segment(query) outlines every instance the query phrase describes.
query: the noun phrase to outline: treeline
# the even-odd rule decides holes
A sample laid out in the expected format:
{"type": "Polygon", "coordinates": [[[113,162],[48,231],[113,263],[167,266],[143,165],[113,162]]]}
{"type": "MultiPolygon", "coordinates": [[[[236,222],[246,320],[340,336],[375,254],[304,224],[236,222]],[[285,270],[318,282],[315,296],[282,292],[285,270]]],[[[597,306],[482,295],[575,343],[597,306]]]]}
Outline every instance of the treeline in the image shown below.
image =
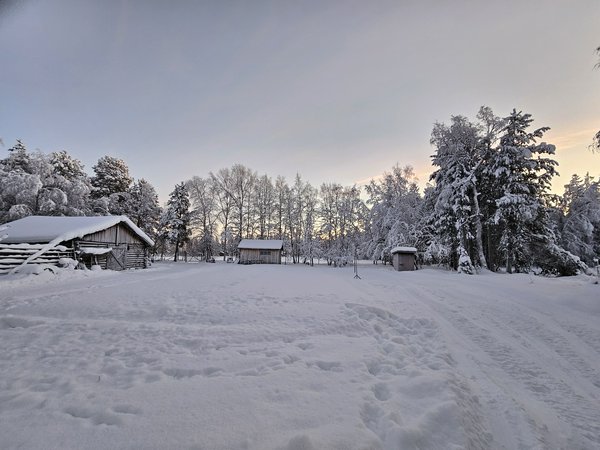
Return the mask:
{"type": "Polygon", "coordinates": [[[421,245],[427,245],[427,255],[431,260],[446,261],[453,267],[471,274],[476,265],[494,270],[504,266],[509,271],[526,271],[536,266],[549,273],[573,274],[586,268],[579,257],[589,264],[600,249],[600,207],[598,183],[588,176],[583,180],[575,176],[565,188],[565,194],[561,197],[550,193],[552,178],[556,175],[555,146],[542,141],[547,127],[532,129],[532,116],[514,110],[505,118],[496,117],[490,108],[482,107],[473,122],[462,116],[453,116],[449,124],[436,123],[433,129],[431,143],[435,150],[432,160],[435,170],[431,177],[434,185],[426,191],[425,200],[429,209],[422,222],[427,233],[421,245]]]}
{"type": "Polygon", "coordinates": [[[482,107],[474,120],[454,115],[448,123],[435,123],[431,134],[433,172],[427,187],[421,194],[412,168],[396,166],[364,187],[325,183],[317,187],[297,176],[291,182],[280,176],[273,178],[239,164],[182,182],[174,188],[165,207],[161,209],[154,187],[144,179],[133,180],[124,161],[107,156],[101,158],[93,168],[94,176],[87,176],[81,163],[63,151],[49,154],[29,153],[21,142],[10,149],[8,157],[0,161],[0,223],[31,215],[91,215],[126,214],[155,240],[157,254],[178,256],[183,249],[187,255],[206,259],[220,255],[234,255],[241,238],[282,239],[290,262],[311,264],[318,258],[332,264],[344,263],[356,256],[387,262],[394,246],[416,246],[423,263],[445,265],[461,272],[473,273],[479,268],[522,272],[538,267],[545,273],[573,274],[586,269],[600,252],[600,184],[589,176],[573,176],[561,197],[550,192],[551,181],[556,174],[555,146],[542,142],[546,127],[534,129],[530,115],[515,111],[506,117],[495,116],[490,108],[482,107]]]}
{"type": "Polygon", "coordinates": [[[316,258],[324,258],[331,263],[352,257],[364,241],[369,227],[369,210],[361,198],[361,189],[355,186],[347,187],[334,183],[326,183],[316,188],[297,175],[291,185],[281,176],[273,179],[267,175],[262,175],[242,165],[237,164],[232,167],[219,170],[205,178],[195,177],[184,184],[191,202],[190,226],[196,232],[187,248],[211,257],[214,253],[234,254],[239,240],[247,238],[284,240],[286,253],[293,263],[304,262],[313,263],[316,258]]]}

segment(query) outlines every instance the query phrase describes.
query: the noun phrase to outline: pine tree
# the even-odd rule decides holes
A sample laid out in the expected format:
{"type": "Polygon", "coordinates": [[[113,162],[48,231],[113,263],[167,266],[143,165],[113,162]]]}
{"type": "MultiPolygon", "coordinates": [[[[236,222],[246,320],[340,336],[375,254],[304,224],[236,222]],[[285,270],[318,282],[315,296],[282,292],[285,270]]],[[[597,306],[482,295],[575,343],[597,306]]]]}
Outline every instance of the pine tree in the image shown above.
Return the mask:
{"type": "Polygon", "coordinates": [[[92,188],[92,198],[110,197],[111,194],[116,194],[128,192],[133,180],[129,173],[129,169],[124,160],[108,156],[104,156],[99,159],[97,163],[93,168],[95,175],[91,180],[92,188]]]}
{"type": "Polygon", "coordinates": [[[0,162],[6,171],[17,171],[32,174],[31,159],[23,142],[18,139],[12,148],[8,149],[9,155],[8,157],[0,162]]]}
{"type": "Polygon", "coordinates": [[[157,194],[155,189],[149,182],[142,178],[136,181],[132,186],[129,193],[130,197],[130,203],[128,209],[128,217],[139,227],[152,237],[154,237],[158,231],[161,212],[157,194]]]}
{"type": "Polygon", "coordinates": [[[183,182],[176,185],[174,190],[171,192],[170,197],[167,203],[167,208],[165,212],[163,221],[168,240],[174,244],[175,250],[174,261],[178,261],[180,248],[190,239],[191,233],[189,226],[191,217],[190,212],[190,204],[189,195],[185,183],[183,182]]]}
{"type": "Polygon", "coordinates": [[[65,193],[67,199],[66,204],[62,209],[62,214],[71,216],[86,215],[91,213],[90,201],[89,197],[92,189],[89,177],[85,172],[83,164],[78,160],[74,158],[65,151],[60,151],[51,153],[48,159],[52,169],[52,177],[48,184],[60,189],[65,193]]]}
{"type": "Polygon", "coordinates": [[[83,164],[78,159],[74,158],[65,151],[61,151],[50,153],[50,164],[52,165],[54,173],[63,177],[67,180],[72,181],[79,180],[88,176],[85,173],[83,164]]]}

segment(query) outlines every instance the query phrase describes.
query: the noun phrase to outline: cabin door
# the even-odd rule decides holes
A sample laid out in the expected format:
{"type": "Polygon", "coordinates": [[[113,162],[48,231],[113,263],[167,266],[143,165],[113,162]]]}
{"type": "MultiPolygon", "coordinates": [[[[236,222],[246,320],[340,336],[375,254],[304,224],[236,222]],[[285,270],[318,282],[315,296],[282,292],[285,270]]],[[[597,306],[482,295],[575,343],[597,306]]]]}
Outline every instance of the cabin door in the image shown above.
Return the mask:
{"type": "Polygon", "coordinates": [[[121,244],[117,246],[113,246],[112,250],[109,255],[107,259],[107,269],[116,270],[123,270],[127,268],[126,264],[127,248],[127,244],[121,244]]]}

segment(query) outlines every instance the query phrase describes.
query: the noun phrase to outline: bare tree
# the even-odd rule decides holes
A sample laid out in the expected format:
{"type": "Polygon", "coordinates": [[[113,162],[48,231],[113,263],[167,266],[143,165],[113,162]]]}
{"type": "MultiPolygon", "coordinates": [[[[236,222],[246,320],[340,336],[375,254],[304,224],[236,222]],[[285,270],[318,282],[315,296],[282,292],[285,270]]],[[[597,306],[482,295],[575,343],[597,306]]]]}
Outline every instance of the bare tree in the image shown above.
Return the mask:
{"type": "Polygon", "coordinates": [[[217,216],[221,227],[223,258],[225,261],[228,251],[228,242],[230,234],[230,226],[231,216],[234,205],[234,200],[231,191],[232,178],[229,168],[219,169],[216,175],[210,172],[211,186],[217,207],[217,216]]]}

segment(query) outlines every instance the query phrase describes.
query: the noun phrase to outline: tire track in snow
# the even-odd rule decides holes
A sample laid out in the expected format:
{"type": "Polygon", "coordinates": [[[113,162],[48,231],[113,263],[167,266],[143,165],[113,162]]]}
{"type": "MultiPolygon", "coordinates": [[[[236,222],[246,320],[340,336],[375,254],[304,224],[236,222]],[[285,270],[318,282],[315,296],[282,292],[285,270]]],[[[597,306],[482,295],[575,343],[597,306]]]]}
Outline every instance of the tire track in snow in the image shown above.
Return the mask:
{"type": "MultiPolygon", "coordinates": [[[[536,400],[549,406],[557,415],[561,419],[572,428],[572,434],[568,437],[570,448],[587,449],[597,449],[600,445],[600,410],[595,402],[577,392],[563,379],[558,379],[533,360],[530,352],[501,341],[494,336],[499,335],[506,335],[506,331],[496,333],[486,329],[469,319],[457,309],[451,309],[435,299],[438,295],[431,289],[420,287],[421,291],[410,289],[415,296],[423,297],[423,291],[429,292],[426,299],[430,307],[451,324],[455,329],[487,354],[494,363],[513,380],[528,391],[536,400]]],[[[537,429],[538,439],[545,448],[558,448],[556,443],[547,442],[545,424],[541,428],[531,420],[531,424],[537,429]]],[[[514,320],[517,315],[509,315],[498,310],[492,314],[501,314],[505,319],[512,318],[513,324],[526,325],[527,321],[523,319],[514,320]]],[[[519,330],[527,335],[536,328],[532,326],[519,330]]],[[[538,338],[551,338],[550,332],[541,332],[538,338]]],[[[565,354],[569,351],[564,347],[559,353],[565,354]]],[[[557,339],[552,342],[567,344],[557,339]]],[[[583,367],[585,372],[585,364],[579,362],[579,366],[583,367]]],[[[522,404],[523,399],[515,399],[518,403],[522,404]]],[[[486,318],[489,324],[495,322],[486,318]]],[[[575,360],[576,356],[569,359],[575,360]]]]}
{"type": "MultiPolygon", "coordinates": [[[[580,375],[579,383],[589,383],[593,385],[592,389],[596,388],[600,389],[600,372],[598,368],[591,365],[586,358],[582,357],[566,338],[546,326],[532,315],[530,315],[525,320],[522,314],[506,314],[506,312],[497,308],[491,308],[490,312],[494,315],[490,319],[497,327],[504,327],[517,333],[516,337],[525,348],[531,343],[526,338],[530,336],[535,338],[540,344],[548,349],[553,354],[564,360],[569,368],[574,368],[580,375]]],[[[590,392],[596,399],[597,397],[594,392],[590,392]]],[[[593,362],[599,359],[592,359],[593,362]]]]}

